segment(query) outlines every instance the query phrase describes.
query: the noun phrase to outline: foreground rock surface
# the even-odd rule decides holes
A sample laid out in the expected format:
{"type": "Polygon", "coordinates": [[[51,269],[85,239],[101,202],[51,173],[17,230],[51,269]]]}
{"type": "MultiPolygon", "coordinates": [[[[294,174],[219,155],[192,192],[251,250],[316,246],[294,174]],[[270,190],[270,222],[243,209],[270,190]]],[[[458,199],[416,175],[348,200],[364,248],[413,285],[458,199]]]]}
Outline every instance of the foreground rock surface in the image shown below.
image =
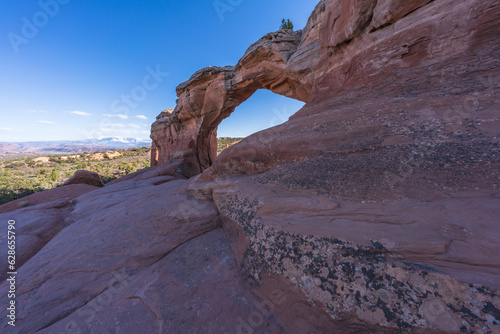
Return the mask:
{"type": "Polygon", "coordinates": [[[499,292],[500,258],[490,256],[499,250],[500,228],[497,224],[487,222],[500,215],[500,200],[490,193],[479,193],[463,197],[425,202],[360,203],[334,200],[310,191],[291,191],[263,181],[260,176],[252,181],[245,178],[219,188],[214,184],[213,196],[243,274],[252,286],[266,286],[266,275],[282,275],[295,284],[315,305],[319,306],[340,324],[369,330],[394,328],[394,332],[411,328],[457,333],[464,328],[473,332],[481,332],[488,328],[494,329],[497,325],[496,314],[500,300],[499,292]]]}
{"type": "MultiPolygon", "coordinates": [[[[236,66],[206,68],[178,87],[178,107],[162,112],[152,127],[154,167],[133,173],[71,200],[55,201],[2,214],[2,225],[14,217],[23,241],[18,272],[18,319],[14,333],[158,332],[249,333],[500,333],[500,227],[499,156],[500,2],[480,1],[321,0],[302,32],[280,31],[269,34],[250,47],[236,66]],[[251,136],[214,158],[217,125],[260,87],[307,102],[305,107],[283,124],[251,136]]],[[[6,301],[8,284],[0,284],[0,298],[6,301]]],[[[0,329],[7,330],[7,317],[0,318],[0,329]]]]}
{"type": "Polygon", "coordinates": [[[70,185],[63,187],[54,188],[50,190],[30,195],[17,200],[12,201],[0,206],[0,214],[15,211],[19,209],[35,206],[41,204],[62,200],[70,202],[73,199],[93,190],[97,189],[95,186],[80,184],[70,185]]]}
{"type": "Polygon", "coordinates": [[[148,268],[133,276],[129,276],[124,272],[118,272],[113,280],[120,283],[110,287],[73,314],[40,332],[45,333],[78,332],[77,330],[93,332],[156,333],[166,332],[179,333],[191,333],[194,329],[201,333],[279,333],[296,329],[306,332],[323,332],[338,328],[323,314],[309,305],[306,300],[294,300],[287,286],[275,285],[268,295],[262,300],[247,290],[239,274],[233,254],[222,229],[217,229],[187,242],[148,268]],[[276,309],[285,307],[291,309],[296,308],[304,313],[298,313],[294,316],[309,317],[317,321],[304,324],[294,319],[285,322],[272,314],[276,309]]]}
{"type": "MultiPolygon", "coordinates": [[[[329,328],[338,328],[325,313],[315,307],[289,282],[274,285],[266,298],[258,298],[246,288],[220,222],[217,209],[212,202],[199,200],[185,193],[186,180],[169,175],[153,176],[159,172],[152,169],[135,174],[134,178],[115,183],[79,197],[52,218],[57,226],[47,225],[38,235],[49,234],[43,244],[30,254],[18,270],[16,298],[18,318],[14,332],[81,333],[108,330],[126,333],[135,332],[190,332],[194,329],[206,333],[235,332],[255,329],[259,332],[279,333],[301,327],[305,332],[321,332],[329,328]]],[[[25,209],[13,213],[18,231],[28,230],[42,220],[25,209]]],[[[37,212],[50,215],[53,204],[47,207],[36,208],[37,212]]],[[[0,287],[0,291],[7,297],[8,284],[4,282],[0,287]]],[[[0,322],[2,330],[11,330],[4,318],[0,322]]],[[[33,247],[39,244],[31,241],[33,247]]]]}

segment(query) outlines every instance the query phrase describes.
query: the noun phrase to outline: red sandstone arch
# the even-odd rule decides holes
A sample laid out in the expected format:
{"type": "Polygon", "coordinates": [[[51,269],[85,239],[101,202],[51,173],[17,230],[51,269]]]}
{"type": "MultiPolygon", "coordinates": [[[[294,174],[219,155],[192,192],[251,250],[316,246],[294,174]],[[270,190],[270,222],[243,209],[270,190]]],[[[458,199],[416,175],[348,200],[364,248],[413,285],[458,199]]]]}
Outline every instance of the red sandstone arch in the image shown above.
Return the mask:
{"type": "Polygon", "coordinates": [[[304,73],[291,72],[289,63],[301,42],[302,31],[295,32],[288,30],[281,30],[265,36],[250,47],[236,66],[218,67],[208,67],[197,72],[187,81],[177,87],[178,102],[176,107],[171,115],[162,113],[152,127],[152,165],[160,165],[174,158],[184,158],[189,155],[194,155],[194,160],[198,165],[199,172],[211,166],[216,158],[217,146],[216,137],[218,125],[234,111],[237,106],[244,102],[259,89],[266,89],[280,95],[307,102],[312,86],[304,77],[304,73]]]}

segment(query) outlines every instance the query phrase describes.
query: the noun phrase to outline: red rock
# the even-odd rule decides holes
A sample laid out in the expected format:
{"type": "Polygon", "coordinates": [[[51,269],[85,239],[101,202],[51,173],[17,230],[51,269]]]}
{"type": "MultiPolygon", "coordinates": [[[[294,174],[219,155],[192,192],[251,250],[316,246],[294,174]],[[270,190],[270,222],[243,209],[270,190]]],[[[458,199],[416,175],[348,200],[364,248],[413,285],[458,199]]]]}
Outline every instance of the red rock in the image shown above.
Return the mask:
{"type": "Polygon", "coordinates": [[[391,24],[399,20],[411,12],[425,5],[432,0],[416,0],[412,1],[398,0],[378,0],[375,7],[373,12],[373,16],[370,30],[377,29],[391,24]]]}
{"type": "MultiPolygon", "coordinates": [[[[273,311],[278,308],[289,309],[295,307],[301,311],[300,316],[307,314],[318,318],[321,313],[304,300],[292,300],[284,285],[274,284],[272,291],[264,293],[261,300],[248,291],[239,275],[232,253],[223,231],[219,229],[187,242],[165,257],[139,273],[128,277],[125,273],[119,272],[111,281],[121,281],[117,285],[110,287],[68,317],[47,328],[39,333],[47,333],[75,331],[79,329],[84,332],[93,330],[147,333],[167,332],[178,333],[198,332],[203,333],[244,333],[251,332],[282,333],[284,328],[291,328],[295,324],[311,330],[314,326],[297,323],[297,318],[287,318],[275,317],[273,311]]],[[[324,315],[324,322],[322,329],[334,328],[334,324],[324,315]]]]}
{"type": "Polygon", "coordinates": [[[174,158],[180,159],[184,156],[194,156],[197,167],[201,170],[208,168],[213,162],[217,155],[216,130],[221,121],[232,113],[236,107],[247,99],[256,91],[261,88],[267,88],[279,94],[303,100],[307,99],[309,90],[298,83],[301,77],[297,76],[293,79],[286,77],[287,61],[296,50],[301,38],[301,33],[288,30],[282,30],[265,36],[247,50],[244,56],[236,66],[218,67],[208,67],[197,72],[187,81],[177,87],[177,92],[179,99],[177,107],[172,114],[161,114],[152,127],[152,165],[161,165],[174,158]]]}
{"type": "Polygon", "coordinates": [[[373,14],[373,10],[377,2],[372,0],[340,0],[336,1],[331,1],[326,9],[328,13],[328,19],[323,23],[324,27],[321,29],[329,31],[323,36],[330,35],[329,40],[324,40],[327,44],[324,46],[331,47],[336,47],[343,43],[348,43],[355,37],[359,36],[369,24],[373,14]]]}
{"type": "Polygon", "coordinates": [[[454,133],[471,131],[462,121],[459,125],[456,120],[465,119],[472,112],[477,112],[478,119],[490,120],[481,123],[481,128],[494,136],[494,128],[498,121],[493,114],[491,89],[495,89],[493,71],[495,57],[491,52],[496,45],[489,17],[494,17],[499,9],[488,2],[469,1],[459,4],[453,1],[433,2],[411,13],[422,2],[411,2],[411,6],[399,1],[382,2],[373,10],[375,18],[388,11],[392,26],[370,33],[370,28],[362,29],[371,13],[360,1],[322,1],[315,10],[302,34],[285,35],[281,32],[266,36],[250,48],[235,67],[209,68],[198,72],[187,82],[178,87],[179,104],[171,116],[159,119],[152,126],[153,152],[153,164],[162,164],[172,158],[176,152],[188,150],[198,158],[202,171],[215,163],[215,132],[217,125],[253,92],[255,86],[268,88],[277,93],[309,102],[294,118],[304,116],[293,125],[288,123],[278,130],[270,129],[240,143],[218,160],[217,173],[250,173],[261,172],[276,164],[316,155],[326,147],[334,154],[362,150],[370,150],[383,145],[410,144],[426,142],[424,131],[419,138],[413,138],[408,131],[410,125],[403,121],[389,125],[390,120],[400,119],[402,112],[418,119],[418,126],[443,132],[438,140],[442,143],[456,140],[454,133]],[[321,120],[320,112],[333,119],[357,120],[352,133],[345,126],[338,132],[333,131],[307,132],[307,137],[289,136],[297,128],[306,131],[317,126],[321,120]],[[350,141],[351,151],[340,148],[329,149],[339,140],[349,140],[350,135],[362,139],[357,146],[355,141],[350,141]],[[458,107],[455,96],[462,82],[469,82],[458,107]],[[337,51],[329,47],[344,42],[345,38],[353,40],[337,51]],[[328,23],[338,16],[335,25],[341,30],[334,30],[328,23]],[[472,69],[456,72],[462,64],[468,64],[472,69]],[[316,120],[307,125],[309,115],[319,115],[316,120]],[[186,89],[190,94],[192,105],[187,104],[186,89]],[[459,22],[454,29],[449,29],[449,22],[459,22]],[[361,117],[356,117],[356,112],[364,112],[361,117]],[[265,68],[266,76],[258,76],[265,68]],[[284,86],[275,82],[288,82],[284,86]],[[481,39],[480,46],[473,45],[481,39]],[[451,79],[457,84],[450,86],[451,79]]]}
{"type": "MultiPolygon", "coordinates": [[[[192,332],[218,333],[222,330],[233,331],[251,329],[276,333],[296,327],[316,331],[336,327],[323,312],[317,309],[300,295],[289,295],[295,288],[288,283],[266,285],[266,290],[259,289],[262,299],[256,297],[247,289],[239,276],[234,258],[223,231],[218,226],[218,215],[213,204],[189,198],[178,191],[186,181],[158,182],[162,179],[171,179],[167,176],[143,180],[134,179],[110,185],[78,198],[65,221],[65,228],[18,270],[17,300],[19,305],[16,329],[20,331],[65,332],[80,330],[85,332],[96,328],[129,331],[140,328],[144,331],[192,332]],[[304,322],[305,315],[311,319],[304,322]],[[270,291],[267,297],[263,291],[270,291]]],[[[35,220],[34,216],[22,216],[24,210],[15,213],[25,229],[35,220]]],[[[0,292],[8,286],[1,284],[0,292]]]]}
{"type": "MultiPolygon", "coordinates": [[[[22,332],[34,332],[62,319],[60,315],[68,315],[84,305],[105,290],[118,272],[125,271],[128,277],[154,264],[180,245],[219,226],[217,211],[212,203],[194,200],[185,195],[177,193],[177,189],[184,181],[175,181],[156,185],[158,178],[137,182],[133,180],[104,187],[77,199],[71,212],[65,219],[65,227],[28,261],[18,269],[17,297],[19,318],[15,328],[22,332]]],[[[34,224],[38,219],[32,215],[22,219],[22,224],[34,224]]],[[[0,285],[0,291],[5,292],[6,284],[0,285]]],[[[2,318],[0,326],[5,329],[6,323],[2,318]]]]}
{"type": "Polygon", "coordinates": [[[88,192],[98,189],[94,186],[82,184],[78,184],[74,185],[70,185],[63,187],[54,188],[46,191],[36,193],[17,200],[6,203],[0,206],[0,214],[14,211],[23,208],[30,207],[45,203],[61,200],[69,201],[88,192]]]}
{"type": "MultiPolygon", "coordinates": [[[[483,333],[494,327],[491,314],[474,305],[474,301],[500,308],[497,292],[500,263],[489,255],[499,253],[496,193],[500,163],[497,156],[500,121],[498,117],[499,40],[493,36],[500,31],[500,6],[494,1],[388,1],[370,2],[340,1],[320,1],[303,32],[296,50],[289,57],[282,75],[291,83],[285,91],[304,92],[305,107],[284,124],[255,134],[223,152],[216,160],[200,158],[203,173],[185,186],[194,197],[215,201],[238,263],[249,286],[266,285],[264,275],[282,275],[312,301],[330,315],[337,325],[363,329],[369,332],[399,330],[406,326],[415,332],[457,332],[465,328],[483,333]],[[435,297],[428,300],[418,291],[430,291],[435,297]],[[400,301],[402,295],[416,297],[407,304],[400,301]],[[474,310],[472,317],[467,316],[465,309],[474,310]]],[[[198,98],[189,113],[185,112],[182,96],[171,120],[177,117],[187,124],[198,124],[195,132],[175,124],[175,138],[191,138],[190,151],[200,157],[208,155],[212,147],[197,145],[205,130],[212,132],[221,119],[204,121],[204,110],[226,110],[226,98],[216,94],[198,98]]],[[[165,153],[183,149],[186,145],[174,139],[157,143],[164,148],[157,156],[160,164],[165,153]]],[[[232,90],[231,68],[225,74],[212,77],[211,86],[232,90]]],[[[156,123],[152,130],[153,142],[157,132],[173,128],[156,123]]],[[[259,75],[248,75],[245,85],[260,84],[259,75]]],[[[190,91],[205,90],[202,82],[190,81],[190,91]]],[[[276,52],[259,55],[261,64],[275,58],[276,52]]],[[[242,68],[257,61],[243,57],[237,65],[242,68]]]]}
{"type": "MultiPolygon", "coordinates": [[[[18,272],[18,331],[55,333],[76,331],[216,333],[220,332],[349,333],[493,333],[498,327],[500,261],[494,255],[500,253],[498,174],[498,143],[499,133],[498,102],[500,7],[498,1],[465,0],[404,3],[400,1],[323,0],[318,4],[303,32],[280,31],[269,34],[250,47],[235,67],[213,67],[199,71],[178,88],[179,102],[173,113],[163,112],[152,126],[153,167],[131,175],[58,206],[53,204],[6,213],[2,218],[18,217],[28,251],[18,272]],[[260,87],[308,102],[288,122],[253,135],[214,158],[215,136],[218,124],[260,87]]],[[[6,281],[0,284],[0,295],[7,295],[6,281]]],[[[6,317],[0,319],[0,328],[6,329],[6,317]]]]}
{"type": "MultiPolygon", "coordinates": [[[[64,219],[71,210],[71,201],[80,196],[99,188],[88,185],[70,185],[65,187],[57,188],[33,194],[18,200],[10,202],[0,206],[0,220],[2,223],[2,228],[0,232],[0,249],[7,249],[8,238],[8,221],[15,221],[15,230],[11,231],[15,233],[16,249],[16,268],[20,267],[32,257],[65,227],[64,219]]],[[[0,280],[7,277],[8,267],[7,260],[0,263],[0,280]]]]}
{"type": "Polygon", "coordinates": [[[497,199],[484,193],[470,194],[464,197],[426,202],[415,201],[383,203],[360,203],[339,201],[323,196],[319,196],[310,190],[288,190],[273,183],[266,183],[265,174],[253,181],[248,178],[235,178],[233,187],[213,185],[213,197],[243,276],[251,287],[265,287],[269,276],[286,277],[314,304],[330,315],[336,324],[347,326],[342,332],[358,327],[373,332],[379,330],[385,332],[391,328],[400,328],[403,323],[417,323],[422,316],[428,325],[415,325],[433,330],[457,332],[465,318],[462,307],[475,310],[476,320],[467,317],[468,326],[475,331],[484,331],[483,324],[494,325],[488,315],[475,306],[478,301],[498,304],[499,300],[492,298],[499,287],[500,260],[490,255],[499,252],[500,228],[493,218],[500,215],[500,206],[497,199]],[[425,292],[436,297],[431,300],[424,297],[425,292]]]}
{"type": "Polygon", "coordinates": [[[73,176],[66,181],[64,182],[64,186],[74,184],[86,184],[95,186],[100,187],[104,187],[104,184],[100,177],[98,173],[93,172],[85,170],[80,170],[75,172],[73,176]]]}
{"type": "MultiPolygon", "coordinates": [[[[9,241],[14,240],[16,248],[15,251],[15,260],[16,268],[19,268],[29,260],[65,227],[64,219],[71,210],[71,206],[69,200],[64,198],[11,212],[0,214],[0,220],[2,223],[2,228],[0,234],[0,248],[8,250],[7,246],[9,241]],[[13,220],[15,229],[10,231],[16,233],[11,235],[16,239],[8,239],[8,222],[13,220]]],[[[7,278],[7,272],[11,272],[14,270],[8,270],[8,265],[7,261],[2,261],[0,265],[0,279],[7,278]]]]}

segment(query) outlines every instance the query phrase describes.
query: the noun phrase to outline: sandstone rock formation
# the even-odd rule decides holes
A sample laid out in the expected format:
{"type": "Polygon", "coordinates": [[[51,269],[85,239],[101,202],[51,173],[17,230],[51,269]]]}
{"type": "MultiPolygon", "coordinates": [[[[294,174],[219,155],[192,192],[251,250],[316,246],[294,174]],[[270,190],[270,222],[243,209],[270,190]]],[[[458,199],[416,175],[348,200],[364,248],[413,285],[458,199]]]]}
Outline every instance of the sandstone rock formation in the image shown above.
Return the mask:
{"type": "Polygon", "coordinates": [[[100,187],[104,187],[104,184],[98,173],[93,172],[85,170],[80,170],[75,172],[73,176],[64,182],[64,186],[76,184],[85,184],[100,187]]]}
{"type": "MultiPolygon", "coordinates": [[[[424,7],[425,1],[378,1],[374,8],[365,1],[321,1],[312,15],[306,28],[300,32],[280,31],[267,35],[251,46],[235,67],[210,67],[199,71],[177,88],[178,103],[171,116],[159,118],[153,125],[151,136],[153,141],[152,164],[162,164],[185,151],[191,152],[198,158],[201,171],[213,165],[216,154],[216,126],[260,87],[276,93],[308,102],[301,112],[295,115],[299,128],[305,132],[301,136],[293,134],[292,124],[287,124],[279,130],[263,132],[251,145],[239,145],[228,155],[233,160],[251,161],[252,172],[266,170],[276,162],[292,161],[311,156],[334,154],[401,144],[407,147],[434,141],[444,145],[463,140],[456,134],[471,132],[471,126],[466,124],[475,115],[490,137],[495,135],[495,118],[491,116],[492,91],[498,87],[494,78],[497,23],[492,23],[499,13],[494,3],[467,1],[459,5],[450,1],[433,2],[424,7]],[[285,151],[272,145],[283,145],[282,140],[291,143],[285,151]],[[318,118],[306,126],[299,126],[309,120],[314,114],[318,118]],[[315,132],[308,131],[310,126],[316,127],[315,132]],[[336,114],[325,112],[334,109],[336,114]],[[242,157],[234,156],[237,150],[242,157]],[[320,128],[318,121],[325,123],[320,128]],[[419,127],[425,131],[414,131],[419,127]],[[336,125],[338,130],[329,128],[336,125]],[[461,84],[468,81],[467,87],[461,84]]],[[[228,164],[224,162],[226,170],[229,164],[241,169],[241,163],[228,164]]],[[[218,159],[217,168],[223,164],[224,159],[218,159]]]]}
{"type": "Polygon", "coordinates": [[[250,97],[258,89],[268,89],[276,93],[306,101],[308,97],[310,87],[304,87],[299,83],[300,77],[292,78],[287,76],[287,62],[296,51],[301,37],[301,32],[296,32],[289,30],[282,30],[267,35],[250,47],[236,66],[216,67],[208,67],[197,72],[187,81],[177,87],[179,101],[177,106],[171,115],[162,113],[153,125],[152,130],[153,147],[152,152],[152,165],[164,164],[180,152],[190,150],[194,153],[202,170],[208,168],[213,162],[217,155],[216,130],[221,121],[232,113],[236,107],[250,97]]]}
{"type": "Polygon", "coordinates": [[[78,184],[74,185],[69,185],[62,187],[56,188],[46,191],[37,193],[12,201],[0,206],[0,214],[15,211],[22,208],[30,207],[46,203],[63,200],[68,202],[86,193],[96,189],[96,187],[94,186],[83,184],[78,184]]]}
{"type": "MultiPolygon", "coordinates": [[[[184,189],[187,181],[170,169],[153,168],[135,173],[132,178],[113,183],[79,197],[68,205],[51,203],[2,215],[2,222],[14,218],[19,233],[33,235],[33,239],[19,244],[24,249],[28,243],[34,250],[25,255],[18,271],[16,301],[18,318],[14,332],[77,333],[116,331],[123,333],[199,332],[212,333],[246,331],[256,326],[273,334],[299,327],[306,332],[320,332],[330,328],[338,328],[325,313],[315,307],[289,282],[278,283],[264,300],[256,297],[245,287],[224,232],[221,228],[218,211],[213,203],[190,197],[184,189]],[[35,234],[41,240],[35,243],[35,234]],[[303,316],[310,320],[304,323],[303,316]]],[[[8,284],[1,284],[0,291],[6,295],[8,284]]],[[[5,319],[0,319],[2,330],[8,328],[5,319]]]]}
{"type": "MultiPolygon", "coordinates": [[[[162,112],[152,127],[152,168],[135,172],[65,203],[47,203],[3,214],[1,222],[14,218],[26,239],[18,276],[18,321],[14,332],[69,333],[115,332],[188,333],[500,333],[500,228],[499,153],[500,2],[493,0],[436,1],[364,0],[321,0],[302,32],[280,31],[267,35],[250,47],[235,67],[207,67],[178,87],[178,104],[173,111],[162,112]],[[218,123],[261,87],[308,103],[286,123],[250,136],[215,158],[215,140],[218,123]]],[[[6,296],[7,283],[0,284],[0,295],[6,296]]],[[[6,318],[0,318],[0,329],[7,328],[6,318]]]]}
{"type": "MultiPolygon", "coordinates": [[[[0,249],[7,250],[8,240],[5,234],[7,230],[7,224],[9,220],[20,221],[15,230],[17,244],[16,261],[17,265],[21,266],[25,263],[41,249],[56,235],[65,227],[64,220],[67,215],[71,210],[71,203],[75,198],[99,188],[94,186],[84,185],[70,185],[65,187],[56,188],[40,193],[36,193],[18,200],[10,202],[0,206],[0,218],[5,228],[0,238],[0,249]]],[[[0,263],[0,279],[3,280],[7,277],[8,264],[5,260],[0,263]]]]}

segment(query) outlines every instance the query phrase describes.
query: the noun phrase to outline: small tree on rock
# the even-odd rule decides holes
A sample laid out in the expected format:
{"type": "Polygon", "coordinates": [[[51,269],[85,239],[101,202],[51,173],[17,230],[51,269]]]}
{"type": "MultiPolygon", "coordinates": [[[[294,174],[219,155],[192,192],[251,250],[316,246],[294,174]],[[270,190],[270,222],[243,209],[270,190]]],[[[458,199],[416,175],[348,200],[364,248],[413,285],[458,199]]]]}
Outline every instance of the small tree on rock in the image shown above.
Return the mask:
{"type": "Polygon", "coordinates": [[[287,20],[283,19],[281,24],[280,29],[288,29],[293,30],[294,28],[293,24],[288,18],[287,20]]]}

